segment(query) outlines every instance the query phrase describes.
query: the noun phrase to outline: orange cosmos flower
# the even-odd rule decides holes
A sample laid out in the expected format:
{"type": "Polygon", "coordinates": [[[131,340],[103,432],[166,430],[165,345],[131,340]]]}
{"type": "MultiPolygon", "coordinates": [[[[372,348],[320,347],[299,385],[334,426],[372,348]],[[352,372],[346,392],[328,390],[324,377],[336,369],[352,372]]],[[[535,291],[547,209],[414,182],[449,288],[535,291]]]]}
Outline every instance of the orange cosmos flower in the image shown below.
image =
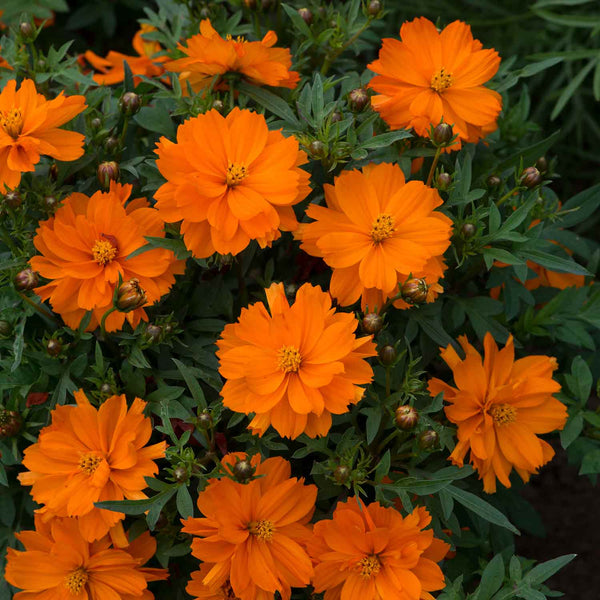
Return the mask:
{"type": "MultiPolygon", "coordinates": [[[[315,219],[314,223],[300,225],[294,236],[302,241],[301,248],[311,255],[321,257],[333,270],[330,292],[344,306],[352,304],[362,296],[362,306],[373,310],[398,293],[398,285],[403,283],[410,277],[424,278],[429,285],[428,301],[433,301],[442,288],[437,283],[444,271],[443,254],[450,244],[452,221],[441,213],[433,210],[443,203],[438,192],[419,181],[406,182],[400,166],[383,163],[366,165],[362,170],[344,171],[335,180],[335,186],[324,185],[327,208],[311,204],[305,214],[315,219]]],[[[408,306],[403,300],[394,302],[399,309],[408,306]]]]}
{"type": "Polygon", "coordinates": [[[83,538],[90,542],[101,538],[109,532],[120,546],[125,544],[121,522],[125,514],[93,507],[98,501],[148,498],[142,491],[147,486],[144,477],[152,477],[158,470],[153,460],[163,457],[166,446],[164,442],[145,447],[152,433],[151,421],[142,413],[147,404],[137,397],[128,410],[125,395],[111,397],[97,409],[90,404],[82,389],[75,393],[76,405],[58,406],[52,413],[52,423],[41,430],[37,442],[25,450],[23,464],[29,471],[19,475],[20,484],[32,486],[31,494],[36,502],[45,505],[41,512],[50,516],[77,517],[83,538]]]}
{"type": "Polygon", "coordinates": [[[278,39],[276,33],[270,30],[260,42],[249,42],[242,38],[232,39],[229,34],[224,40],[212,26],[208,18],[200,23],[200,33],[187,40],[187,47],[180,44],[177,48],[187,56],[170,62],[166,66],[168,70],[180,73],[181,88],[187,93],[187,82],[191,85],[192,90],[196,93],[210,86],[214,77],[230,72],[241,73],[251,84],[279,87],[295,88],[299,80],[299,73],[290,70],[292,61],[289,49],[273,48],[278,39]]]}
{"type": "Polygon", "coordinates": [[[217,341],[220,372],[227,380],[221,392],[225,406],[237,412],[256,413],[248,428],[262,436],[271,424],[281,436],[295,438],[304,433],[311,437],[326,435],[331,426],[331,414],[342,414],[348,412],[348,405],[358,403],[365,390],[358,385],[372,381],[373,373],[365,358],[377,354],[370,337],[356,338],[354,334],[358,323],[353,314],[336,312],[331,306],[331,297],[318,288],[306,283],[298,290],[294,305],[289,306],[282,284],[274,284],[266,290],[269,313],[263,303],[257,303],[243,310],[237,323],[226,325],[221,338],[217,341]]]}
{"type": "Polygon", "coordinates": [[[264,116],[247,110],[236,108],[224,117],[215,109],[187,121],[178,128],[176,144],[162,137],[156,151],[158,155],[157,166],[167,181],[155,194],[156,206],[162,218],[168,222],[180,221],[186,247],[198,258],[208,257],[215,252],[238,254],[253,240],[257,240],[262,248],[281,236],[279,229],[289,231],[298,227],[292,206],[303,200],[310,192],[308,173],[298,167],[308,161],[294,137],[285,138],[279,131],[269,131],[264,116]]]}
{"type": "MultiPolygon", "coordinates": [[[[243,600],[273,600],[276,590],[284,600],[289,600],[292,587],[304,587],[309,584],[313,571],[311,561],[303,546],[311,534],[307,525],[313,513],[317,490],[314,485],[304,485],[304,479],[290,478],[291,471],[290,464],[278,456],[261,462],[260,454],[251,458],[257,478],[243,485],[228,478],[212,481],[199,495],[197,503],[204,518],[187,518],[182,531],[197,536],[192,543],[192,554],[208,565],[203,565],[200,572],[193,575],[193,581],[188,587],[189,592],[205,599],[236,598],[243,600]]],[[[228,455],[223,460],[224,465],[233,466],[236,455],[228,455]]]]}
{"type": "Polygon", "coordinates": [[[449,545],[434,537],[433,530],[423,530],[431,523],[431,518],[425,507],[418,507],[405,518],[393,507],[384,508],[378,502],[366,506],[353,497],[346,502],[339,502],[331,520],[321,520],[314,525],[312,538],[307,547],[311,556],[316,563],[313,583],[316,592],[325,592],[324,600],[386,600],[390,599],[407,600],[434,600],[430,592],[444,588],[444,577],[437,563],[445,557],[449,545]]]}
{"type": "Polygon", "coordinates": [[[14,535],[25,545],[25,551],[19,551],[9,548],[7,552],[6,580],[12,585],[25,590],[14,595],[15,600],[58,600],[75,597],[85,600],[95,598],[118,598],[122,600],[151,600],[155,597],[147,590],[147,582],[167,578],[167,571],[163,569],[145,569],[140,567],[154,554],[156,543],[147,532],[138,537],[129,547],[118,549],[112,548],[108,536],[92,544],[82,537],[77,520],[68,518],[55,518],[45,523],[37,514],[35,518],[36,531],[23,531],[14,535]]]}
{"type": "MultiPolygon", "coordinates": [[[[93,311],[88,330],[96,329],[103,315],[112,307],[114,293],[120,275],[124,283],[135,278],[146,294],[148,307],[167,293],[174,281],[174,275],[184,272],[184,262],[176,260],[172,251],[158,248],[149,250],[131,258],[128,256],[146,244],[145,236],[164,237],[164,223],[144,198],[132,200],[125,206],[133,186],[111,182],[110,192],[97,192],[89,198],[83,194],[74,193],[66,199],[53,217],[41,223],[33,242],[41,255],[32,257],[30,263],[35,271],[52,281],[34,291],[44,300],[49,299],[54,309],[72,329],[76,329],[87,311],[93,311]]],[[[133,328],[147,317],[144,307],[126,313],[112,312],[105,321],[106,331],[121,329],[126,318],[133,328]]]]}
{"type": "Polygon", "coordinates": [[[134,84],[137,85],[141,80],[140,75],[151,78],[162,76],[165,70],[163,63],[168,60],[168,56],[154,56],[163,50],[158,42],[144,39],[142,35],[156,31],[156,27],[146,24],[142,24],[140,29],[133,38],[132,45],[138,56],[130,56],[111,50],[104,59],[88,49],[83,56],[93,67],[100,72],[93,76],[95,82],[101,85],[110,85],[122,82],[124,78],[124,60],[128,64],[134,77],[134,84]]]}
{"type": "Polygon", "coordinates": [[[58,128],[70,120],[86,108],[84,96],[66,96],[62,93],[54,99],[49,101],[42,95],[37,93],[34,82],[25,78],[17,91],[15,79],[8,81],[0,93],[0,192],[12,189],[19,185],[22,173],[34,171],[41,155],[47,155],[61,161],[71,161],[83,156],[84,135],[58,128]]]}
{"type": "Polygon", "coordinates": [[[561,385],[551,378],[558,365],[555,358],[546,356],[529,356],[515,361],[513,339],[510,335],[505,347],[500,352],[489,331],[484,338],[484,361],[464,335],[458,339],[466,355],[463,361],[451,345],[441,350],[441,356],[452,370],[456,387],[451,386],[436,378],[430,379],[429,390],[432,396],[444,391],[444,399],[451,404],[444,409],[449,420],[458,425],[458,442],[450,457],[454,464],[462,466],[466,455],[470,450],[470,461],[483,481],[485,493],[496,492],[496,478],[506,487],[511,487],[509,476],[513,468],[525,482],[554,456],[554,449],[535,435],[563,428],[567,419],[567,408],[551,395],[560,391],[561,385]]]}
{"type": "Polygon", "coordinates": [[[436,126],[442,121],[453,125],[458,142],[450,146],[450,150],[460,149],[461,141],[476,142],[496,128],[496,121],[502,107],[501,95],[483,86],[498,70],[500,58],[495,50],[484,50],[481,43],[473,38],[470,27],[462,22],[456,20],[439,33],[433,23],[423,16],[402,25],[400,32],[401,41],[389,38],[384,40],[378,59],[367,66],[377,74],[368,85],[379,94],[371,98],[373,106],[392,129],[414,128],[419,136],[428,136],[430,125],[436,126]]]}

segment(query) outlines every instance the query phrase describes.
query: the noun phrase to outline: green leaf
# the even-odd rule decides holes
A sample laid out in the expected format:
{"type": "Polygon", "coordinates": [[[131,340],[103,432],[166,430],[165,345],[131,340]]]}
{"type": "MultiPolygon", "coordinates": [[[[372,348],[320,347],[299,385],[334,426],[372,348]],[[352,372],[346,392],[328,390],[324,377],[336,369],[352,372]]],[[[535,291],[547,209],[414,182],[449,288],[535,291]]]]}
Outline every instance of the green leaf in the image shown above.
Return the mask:
{"type": "Polygon", "coordinates": [[[528,248],[519,253],[523,259],[532,261],[544,267],[553,271],[563,272],[587,276],[592,275],[585,268],[574,261],[572,259],[562,258],[546,252],[528,248]]]}
{"type": "Polygon", "coordinates": [[[14,358],[13,363],[11,366],[11,372],[15,372],[21,363],[22,356],[24,348],[24,332],[27,316],[23,315],[14,329],[13,336],[14,336],[13,347],[13,352],[14,358]]]}
{"type": "Polygon", "coordinates": [[[501,173],[509,169],[518,168],[521,163],[525,165],[534,164],[539,157],[545,154],[550,147],[557,141],[560,135],[560,131],[556,131],[551,135],[543,140],[521,150],[517,153],[508,158],[503,161],[496,167],[495,171],[501,173]]]}
{"type": "Polygon", "coordinates": [[[255,101],[260,106],[264,107],[272,113],[285,121],[294,128],[300,128],[300,123],[290,107],[286,101],[266,89],[253,86],[245,82],[239,82],[237,88],[247,96],[255,101]]]}
{"type": "Polygon", "coordinates": [[[593,474],[600,473],[600,449],[596,449],[587,453],[583,458],[581,466],[579,472],[580,475],[593,474]]]}
{"type": "Polygon", "coordinates": [[[153,106],[142,107],[138,113],[132,118],[135,122],[146,130],[161,134],[170,139],[175,139],[175,125],[171,118],[167,102],[158,99],[154,101],[153,106]]]}
{"type": "Polygon", "coordinates": [[[172,497],[176,492],[177,487],[172,487],[168,490],[166,490],[153,497],[154,502],[148,512],[146,518],[148,525],[151,530],[154,528],[162,510],[165,505],[172,497]]]}
{"type": "Polygon", "coordinates": [[[530,9],[539,16],[549,22],[571,28],[594,28],[600,26],[600,17],[592,16],[591,14],[581,15],[565,15],[557,14],[551,11],[540,8],[535,8],[535,6],[530,9]]]}
{"type": "Polygon", "coordinates": [[[315,40],[312,32],[308,25],[300,15],[297,9],[291,7],[284,3],[281,4],[281,5],[296,28],[304,34],[309,40],[315,40]]]}
{"type": "Polygon", "coordinates": [[[565,450],[580,434],[583,428],[583,415],[579,412],[569,419],[566,425],[560,433],[561,444],[565,450]]]}
{"type": "Polygon", "coordinates": [[[563,213],[561,217],[560,225],[565,228],[571,227],[584,221],[598,210],[600,206],[600,184],[596,184],[572,197],[563,205],[559,214],[563,213]]]}
{"type": "Polygon", "coordinates": [[[582,405],[585,405],[589,399],[593,383],[593,378],[589,367],[585,361],[581,356],[578,356],[573,359],[571,366],[571,377],[567,376],[567,381],[569,388],[582,405]]]}
{"type": "Polygon", "coordinates": [[[379,135],[373,137],[364,142],[361,143],[361,149],[372,149],[391,146],[396,141],[413,137],[411,132],[403,130],[396,130],[398,131],[389,132],[379,135]]]}
{"type": "Polygon", "coordinates": [[[179,371],[183,377],[193,398],[202,409],[206,409],[207,405],[205,397],[201,387],[188,366],[176,359],[172,358],[173,361],[176,365],[179,371]]]}
{"type": "Polygon", "coordinates": [[[186,485],[183,484],[177,489],[176,502],[177,509],[182,518],[186,519],[193,516],[194,511],[194,507],[192,499],[188,489],[186,485]]]}
{"type": "Polygon", "coordinates": [[[380,460],[377,466],[375,474],[375,481],[380,482],[389,472],[391,464],[391,459],[390,450],[387,450],[383,456],[380,460]]]}
{"type": "Polygon", "coordinates": [[[569,83],[563,90],[556,103],[551,114],[550,119],[552,122],[558,116],[582,83],[585,78],[596,65],[596,60],[590,60],[569,83]]]}
{"type": "Polygon", "coordinates": [[[445,489],[453,496],[453,498],[458,502],[487,521],[494,524],[509,530],[518,535],[521,533],[510,522],[505,515],[490,504],[477,496],[476,495],[451,485],[445,489]]]}
{"type": "Polygon", "coordinates": [[[524,576],[523,582],[532,585],[539,585],[545,581],[573,560],[578,555],[574,554],[568,554],[550,560],[540,564],[535,567],[524,576]]]}
{"type": "Polygon", "coordinates": [[[371,444],[375,438],[378,432],[381,421],[382,415],[381,409],[377,408],[365,408],[362,412],[367,415],[366,430],[366,438],[367,444],[371,444]]]}
{"type": "Polygon", "coordinates": [[[138,346],[134,346],[128,358],[130,363],[134,366],[139,368],[146,369],[151,369],[151,366],[144,355],[142,350],[138,346]]]}
{"type": "Polygon", "coordinates": [[[504,562],[501,554],[497,554],[487,565],[483,573],[476,597],[477,600],[489,600],[500,588],[504,580],[505,570],[504,562]]]}

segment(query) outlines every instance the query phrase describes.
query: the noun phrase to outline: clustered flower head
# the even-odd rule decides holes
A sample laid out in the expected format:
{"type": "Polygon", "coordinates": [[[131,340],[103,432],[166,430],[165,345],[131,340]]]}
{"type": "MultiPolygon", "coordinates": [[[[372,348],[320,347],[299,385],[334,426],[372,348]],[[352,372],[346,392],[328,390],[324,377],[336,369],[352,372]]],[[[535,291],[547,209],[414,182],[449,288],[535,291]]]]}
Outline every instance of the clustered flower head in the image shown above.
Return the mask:
{"type": "Polygon", "coordinates": [[[22,552],[8,547],[5,575],[7,582],[23,590],[14,595],[15,600],[47,600],[113,598],[123,600],[148,600],[154,597],[147,591],[147,582],[167,579],[167,571],[163,569],[147,568],[142,566],[155,554],[156,542],[147,531],[121,548],[114,548],[108,535],[92,543],[82,536],[78,521],[73,518],[56,518],[46,521],[40,516],[35,516],[35,531],[22,531],[14,536],[26,547],[22,552]]]}
{"type": "MultiPolygon", "coordinates": [[[[301,248],[311,255],[321,257],[333,270],[330,292],[342,305],[351,305],[361,297],[363,310],[367,305],[370,310],[382,307],[385,301],[396,296],[402,284],[411,277],[424,279],[428,285],[427,301],[433,301],[442,288],[438,283],[444,272],[443,254],[450,244],[453,221],[436,209],[443,204],[438,192],[419,181],[406,182],[400,166],[386,163],[368,165],[361,170],[343,171],[335,180],[334,185],[324,185],[327,207],[311,204],[305,213],[315,222],[300,225],[294,236],[302,241],[301,248]]],[[[399,298],[394,302],[397,308],[408,308],[408,303],[399,298]]]]}
{"type": "Polygon", "coordinates": [[[55,99],[49,101],[36,90],[35,83],[29,79],[24,79],[17,91],[16,80],[10,79],[0,92],[0,193],[16,188],[20,183],[22,173],[34,171],[43,154],[61,161],[74,161],[83,155],[84,135],[59,128],[86,108],[84,96],[79,95],[66,97],[62,91],[55,99]]]}
{"type": "Polygon", "coordinates": [[[157,208],[161,217],[167,222],[181,222],[181,230],[187,248],[198,258],[208,257],[215,252],[237,254],[247,247],[251,240],[257,240],[261,247],[267,246],[280,237],[280,230],[291,231],[298,226],[292,206],[303,200],[310,191],[308,173],[298,167],[308,161],[295,138],[283,136],[280,131],[270,131],[263,115],[235,107],[225,118],[215,109],[190,119],[178,128],[176,144],[164,137],[158,143],[156,164],[167,181],[155,194],[157,208]]]}
{"type": "Polygon", "coordinates": [[[19,474],[21,485],[32,486],[31,493],[35,501],[43,505],[41,512],[46,517],[76,517],[82,538],[89,542],[98,540],[109,533],[118,545],[123,545],[124,535],[121,522],[125,514],[94,507],[94,502],[127,499],[138,500],[148,497],[141,491],[147,487],[144,477],[152,477],[158,470],[154,460],[164,456],[166,445],[164,441],[146,447],[153,430],[149,418],[142,413],[147,404],[137,397],[128,409],[125,395],[110,397],[96,410],[81,389],[74,394],[77,404],[56,407],[52,413],[52,423],[41,430],[37,442],[25,449],[23,464],[29,471],[19,474]]]}
{"type": "MultiPolygon", "coordinates": [[[[157,211],[142,197],[128,202],[132,187],[111,182],[109,192],[97,192],[90,197],[80,193],[71,194],[51,218],[40,223],[33,243],[41,254],[30,259],[31,267],[50,282],[35,289],[42,300],[49,300],[53,308],[71,328],[77,329],[86,312],[93,311],[87,330],[94,330],[113,305],[113,297],[120,278],[124,282],[135,280],[144,292],[147,301],[144,305],[149,306],[166,294],[175,280],[175,275],[184,272],[184,263],[176,259],[172,251],[160,248],[155,248],[130,256],[147,244],[145,236],[164,237],[164,224],[157,211]]],[[[148,320],[143,306],[125,313],[113,311],[105,319],[106,332],[121,329],[126,319],[134,328],[141,320],[148,320]]]]}
{"type": "Polygon", "coordinates": [[[180,82],[185,94],[189,83],[194,93],[198,93],[213,84],[213,79],[217,78],[217,87],[227,87],[227,83],[221,83],[221,76],[227,73],[238,73],[253,84],[280,87],[295,88],[299,80],[299,73],[290,70],[292,62],[289,48],[273,48],[277,41],[277,35],[270,30],[261,41],[250,42],[241,37],[234,39],[229,34],[224,40],[213,27],[209,19],[204,19],[200,25],[200,33],[186,40],[187,47],[181,44],[177,48],[186,56],[165,64],[168,70],[180,73],[180,82]]]}
{"type": "Polygon", "coordinates": [[[461,21],[455,21],[439,32],[433,23],[423,16],[403,24],[400,31],[401,40],[385,38],[378,59],[367,66],[377,74],[368,85],[378,94],[371,98],[372,105],[392,129],[413,128],[419,136],[428,136],[431,125],[436,126],[442,121],[453,126],[454,133],[458,135],[458,141],[450,146],[451,150],[460,149],[461,142],[476,142],[496,129],[496,121],[502,107],[501,94],[484,86],[497,72],[501,59],[495,50],[485,50],[480,42],[473,38],[470,27],[461,21]]]}
{"type": "Polygon", "coordinates": [[[237,323],[226,325],[221,338],[217,343],[221,374],[227,379],[222,391],[224,405],[235,411],[256,414],[248,427],[254,432],[262,436],[271,424],[284,437],[297,438],[302,432],[311,437],[326,435],[331,426],[332,414],[347,413],[349,405],[357,403],[365,391],[360,385],[371,382],[373,374],[372,369],[365,359],[376,354],[371,337],[356,338],[354,333],[358,325],[357,319],[350,313],[337,312],[332,308],[330,296],[318,287],[306,284],[299,288],[293,305],[289,305],[282,284],[274,284],[266,290],[268,308],[262,303],[256,303],[243,310],[237,323]]]}
{"type": "Polygon", "coordinates": [[[548,356],[532,355],[515,361],[513,339],[510,335],[505,347],[500,351],[489,331],[484,338],[484,360],[464,335],[458,338],[465,355],[462,360],[452,346],[442,349],[441,356],[453,372],[456,388],[437,378],[429,380],[429,391],[433,396],[443,391],[444,399],[451,404],[444,409],[449,420],[458,426],[458,442],[450,457],[454,464],[463,465],[466,454],[470,451],[470,460],[483,482],[485,492],[492,493],[496,491],[496,480],[500,481],[507,488],[512,486],[509,477],[513,468],[525,482],[555,455],[552,447],[536,435],[564,428],[567,418],[567,410],[564,404],[552,396],[561,390],[560,384],[552,379],[552,374],[558,367],[556,359],[548,356]]]}

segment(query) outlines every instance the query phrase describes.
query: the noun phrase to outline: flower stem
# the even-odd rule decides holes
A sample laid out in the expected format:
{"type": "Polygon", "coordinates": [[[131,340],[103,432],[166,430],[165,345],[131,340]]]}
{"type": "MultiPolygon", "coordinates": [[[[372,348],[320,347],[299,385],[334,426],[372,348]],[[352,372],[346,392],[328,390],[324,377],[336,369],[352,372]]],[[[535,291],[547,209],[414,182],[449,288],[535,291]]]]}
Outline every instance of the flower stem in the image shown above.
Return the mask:
{"type": "Polygon", "coordinates": [[[441,146],[438,146],[427,178],[426,184],[427,186],[431,186],[431,184],[436,167],[442,150],[441,146]]]}
{"type": "Polygon", "coordinates": [[[42,316],[46,319],[50,320],[56,325],[60,325],[60,323],[56,316],[52,313],[46,310],[42,305],[35,302],[30,298],[26,295],[21,292],[17,292],[21,299],[27,303],[31,306],[42,316]]]}
{"type": "Polygon", "coordinates": [[[509,198],[516,192],[523,188],[520,187],[522,186],[517,186],[513,188],[510,191],[505,194],[496,202],[496,206],[500,206],[509,198]]]}
{"type": "Polygon", "coordinates": [[[105,323],[108,316],[112,313],[117,310],[117,306],[112,306],[111,308],[104,313],[101,319],[100,326],[102,339],[106,337],[105,323]]]}

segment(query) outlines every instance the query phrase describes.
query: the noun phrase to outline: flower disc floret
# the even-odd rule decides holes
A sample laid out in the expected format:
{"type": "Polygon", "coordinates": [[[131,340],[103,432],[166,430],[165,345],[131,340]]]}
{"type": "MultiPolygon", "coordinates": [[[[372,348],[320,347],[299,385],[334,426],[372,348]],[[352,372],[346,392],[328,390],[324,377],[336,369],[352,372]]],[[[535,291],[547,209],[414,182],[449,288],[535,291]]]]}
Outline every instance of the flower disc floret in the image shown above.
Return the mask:
{"type": "Polygon", "coordinates": [[[292,231],[298,226],[292,206],[304,199],[310,191],[308,173],[298,167],[308,161],[295,138],[283,136],[280,131],[269,131],[264,116],[250,111],[236,108],[224,117],[215,109],[188,120],[178,128],[176,144],[162,137],[156,151],[158,155],[157,166],[168,182],[159,188],[155,195],[160,216],[167,222],[181,222],[181,230],[187,248],[198,258],[205,258],[216,252],[223,254],[238,254],[252,241],[256,239],[261,247],[268,246],[281,235],[279,230],[292,231]]]}
{"type": "Polygon", "coordinates": [[[262,436],[271,424],[284,437],[297,438],[302,432],[312,437],[326,434],[330,428],[333,415],[348,412],[348,405],[358,403],[365,390],[359,385],[371,382],[373,371],[364,358],[377,354],[371,336],[356,338],[354,334],[359,322],[352,314],[336,312],[331,306],[331,297],[318,288],[306,283],[298,290],[294,304],[289,306],[282,284],[273,284],[267,291],[268,311],[264,304],[257,303],[243,310],[237,323],[227,325],[217,343],[221,374],[227,379],[222,391],[224,405],[237,412],[256,414],[249,426],[252,431],[262,436]]]}
{"type": "Polygon", "coordinates": [[[433,395],[443,392],[444,398],[449,404],[444,410],[449,420],[458,426],[458,442],[450,458],[455,465],[463,466],[466,455],[470,452],[470,461],[483,480],[484,492],[495,493],[498,479],[505,487],[512,487],[509,477],[513,468],[525,482],[555,455],[552,447],[535,435],[564,428],[567,418],[567,408],[552,395],[560,391],[561,385],[552,379],[552,373],[557,367],[556,358],[534,354],[514,361],[513,337],[509,336],[505,348],[499,350],[491,334],[487,333],[484,340],[484,359],[463,335],[458,340],[465,353],[465,358],[461,359],[451,345],[441,350],[441,357],[453,371],[456,388],[436,378],[429,380],[429,391],[433,395]]]}

